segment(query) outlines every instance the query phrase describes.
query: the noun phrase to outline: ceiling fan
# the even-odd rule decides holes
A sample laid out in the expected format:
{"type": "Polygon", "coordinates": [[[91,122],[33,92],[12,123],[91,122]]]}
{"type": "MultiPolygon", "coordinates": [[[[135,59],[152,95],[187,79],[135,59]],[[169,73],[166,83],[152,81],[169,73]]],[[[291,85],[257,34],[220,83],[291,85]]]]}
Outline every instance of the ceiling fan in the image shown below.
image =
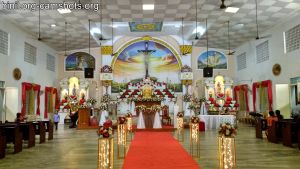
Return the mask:
{"type": "Polygon", "coordinates": [[[112,55],[112,57],[116,55],[118,53],[114,53],[114,21],[112,17],[111,21],[111,25],[112,23],[111,28],[111,38],[112,52],[111,57],[112,55]]]}
{"type": "Polygon", "coordinates": [[[195,6],[196,12],[196,16],[195,20],[196,20],[195,24],[196,28],[195,40],[199,40],[198,33],[198,12],[197,5],[198,7],[197,3],[198,5],[197,0],[195,0],[195,6]]]}
{"type": "MultiPolygon", "coordinates": [[[[181,31],[182,43],[183,49],[185,45],[184,42],[184,29],[183,31],[184,27],[184,18],[182,18],[181,27],[181,31]]],[[[185,52],[182,48],[182,55],[185,56],[189,53],[187,51],[185,52]]]]}
{"type": "Polygon", "coordinates": [[[102,0],[99,0],[100,12],[100,16],[99,14],[100,18],[100,26],[99,24],[100,28],[99,26],[100,33],[99,37],[100,45],[101,47],[101,41],[106,41],[110,39],[108,39],[103,37],[103,14],[102,16],[103,7],[102,0]]]}
{"type": "Polygon", "coordinates": [[[271,35],[268,35],[260,37],[259,35],[259,31],[258,16],[258,7],[257,0],[255,0],[256,12],[255,18],[256,24],[256,40],[262,39],[265,38],[269,38],[273,35],[269,34],[271,35]]]}
{"type": "Polygon", "coordinates": [[[64,55],[67,56],[68,55],[67,52],[67,24],[69,23],[65,22],[65,31],[64,44],[65,50],[64,48],[65,52],[64,50],[64,55]]]}
{"type": "Polygon", "coordinates": [[[230,47],[230,21],[228,21],[227,24],[228,30],[227,34],[228,38],[228,51],[227,55],[234,55],[235,51],[231,50],[230,47]]]}
{"type": "MultiPolygon", "coordinates": [[[[41,34],[41,11],[39,7],[38,14],[38,36],[37,40],[39,41],[43,41],[51,38],[47,37],[42,37],[41,34]]],[[[40,4],[40,0],[39,0],[39,4],[40,4]]]]}

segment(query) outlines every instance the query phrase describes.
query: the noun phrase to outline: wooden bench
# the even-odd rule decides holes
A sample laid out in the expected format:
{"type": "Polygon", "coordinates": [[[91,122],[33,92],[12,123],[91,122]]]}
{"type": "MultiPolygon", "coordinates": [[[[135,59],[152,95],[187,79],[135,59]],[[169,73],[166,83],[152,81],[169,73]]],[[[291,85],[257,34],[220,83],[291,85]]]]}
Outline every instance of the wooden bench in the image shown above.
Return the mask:
{"type": "Polygon", "coordinates": [[[293,146],[292,144],[297,142],[297,136],[300,129],[300,123],[298,122],[294,122],[290,120],[291,121],[283,121],[282,128],[283,139],[282,140],[283,145],[290,147],[294,147],[293,146]]]}
{"type": "Polygon", "coordinates": [[[14,145],[14,153],[17,153],[22,151],[22,146],[23,138],[22,133],[18,124],[11,124],[7,123],[9,124],[3,124],[1,125],[4,129],[6,140],[6,144],[9,143],[13,143],[14,145]]]}
{"type": "Polygon", "coordinates": [[[0,159],[4,158],[5,156],[6,141],[5,130],[4,126],[2,124],[0,127],[0,159]]]}
{"type": "Polygon", "coordinates": [[[44,123],[41,121],[37,122],[33,122],[35,133],[35,135],[39,135],[40,137],[40,142],[39,142],[40,144],[45,142],[46,138],[46,132],[44,123]]]}
{"type": "Polygon", "coordinates": [[[28,148],[35,146],[35,131],[34,126],[32,122],[29,122],[25,123],[20,123],[20,129],[23,134],[23,140],[27,140],[28,142],[28,148]]]}
{"type": "Polygon", "coordinates": [[[256,138],[263,138],[263,136],[262,132],[266,130],[267,128],[267,121],[266,119],[258,118],[256,124],[256,138]]]}
{"type": "Polygon", "coordinates": [[[45,127],[45,132],[48,132],[48,140],[53,140],[53,123],[50,121],[42,121],[45,127]]]}

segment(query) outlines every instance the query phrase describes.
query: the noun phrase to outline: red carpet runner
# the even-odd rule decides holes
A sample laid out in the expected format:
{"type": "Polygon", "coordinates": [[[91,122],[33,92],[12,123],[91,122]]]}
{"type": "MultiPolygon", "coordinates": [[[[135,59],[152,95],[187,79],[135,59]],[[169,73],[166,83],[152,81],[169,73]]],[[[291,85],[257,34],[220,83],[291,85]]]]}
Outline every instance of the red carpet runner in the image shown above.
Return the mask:
{"type": "Polygon", "coordinates": [[[131,144],[127,155],[124,162],[123,169],[198,169],[200,168],[196,162],[192,158],[183,148],[173,137],[170,132],[137,132],[135,135],[133,140],[131,144]]]}

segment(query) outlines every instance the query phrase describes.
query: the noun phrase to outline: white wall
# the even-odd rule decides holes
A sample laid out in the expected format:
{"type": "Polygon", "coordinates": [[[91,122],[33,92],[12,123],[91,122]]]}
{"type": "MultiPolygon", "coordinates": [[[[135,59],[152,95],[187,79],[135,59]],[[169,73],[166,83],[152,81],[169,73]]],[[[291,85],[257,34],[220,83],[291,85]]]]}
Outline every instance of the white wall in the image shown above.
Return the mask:
{"type": "MultiPolygon", "coordinates": [[[[18,99],[14,101],[15,109],[13,110],[21,111],[21,83],[26,82],[40,84],[41,86],[41,90],[44,90],[45,86],[54,86],[57,80],[58,64],[58,59],[56,59],[56,71],[54,72],[47,70],[46,66],[46,62],[47,54],[48,53],[56,57],[56,51],[51,48],[43,43],[36,40],[32,38],[33,36],[27,33],[5,19],[0,16],[0,29],[8,33],[9,33],[9,52],[8,56],[0,54],[0,70],[1,74],[0,79],[1,80],[6,82],[6,87],[14,87],[18,88],[18,99]],[[36,65],[34,65],[24,62],[24,42],[27,42],[36,47],[37,47],[37,56],[36,65]],[[22,75],[21,79],[17,81],[13,79],[12,73],[14,68],[20,68],[22,75]]],[[[44,109],[44,96],[43,94],[40,96],[41,100],[40,108],[41,112],[41,117],[43,117],[44,109]]],[[[13,117],[18,112],[11,112],[12,114],[8,116],[13,117]]]]}
{"type": "MultiPolygon", "coordinates": [[[[273,108],[278,107],[276,101],[276,95],[275,84],[289,84],[291,78],[300,76],[300,72],[299,59],[300,49],[289,53],[284,54],[284,49],[283,32],[288,30],[296,25],[300,24],[300,16],[290,17],[290,21],[283,23],[279,24],[268,31],[265,32],[261,35],[271,35],[271,37],[266,39],[254,40],[256,35],[253,35],[253,40],[246,43],[237,48],[235,56],[237,56],[242,53],[246,51],[247,63],[247,68],[239,71],[236,70],[236,78],[238,84],[248,84],[252,89],[252,83],[257,81],[268,80],[272,80],[273,100],[273,108]],[[269,39],[269,52],[270,56],[269,60],[262,63],[256,64],[256,46],[269,39]],[[272,72],[272,66],[277,63],[280,64],[282,69],[280,76],[274,76],[272,72]],[[253,78],[253,81],[248,81],[253,78]]],[[[253,110],[252,98],[252,94],[250,94],[249,101],[250,110],[253,110]]]]}

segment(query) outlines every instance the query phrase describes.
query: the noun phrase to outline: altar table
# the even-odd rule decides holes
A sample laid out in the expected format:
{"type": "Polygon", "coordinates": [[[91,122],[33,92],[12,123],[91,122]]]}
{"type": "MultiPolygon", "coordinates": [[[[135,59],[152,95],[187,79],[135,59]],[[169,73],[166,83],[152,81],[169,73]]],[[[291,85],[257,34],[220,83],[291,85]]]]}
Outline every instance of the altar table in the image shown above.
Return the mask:
{"type": "Polygon", "coordinates": [[[235,125],[235,121],[236,117],[233,115],[199,115],[199,119],[200,117],[201,121],[204,121],[205,123],[205,129],[218,129],[220,125],[221,124],[227,122],[233,124],[231,125],[235,125]]]}

